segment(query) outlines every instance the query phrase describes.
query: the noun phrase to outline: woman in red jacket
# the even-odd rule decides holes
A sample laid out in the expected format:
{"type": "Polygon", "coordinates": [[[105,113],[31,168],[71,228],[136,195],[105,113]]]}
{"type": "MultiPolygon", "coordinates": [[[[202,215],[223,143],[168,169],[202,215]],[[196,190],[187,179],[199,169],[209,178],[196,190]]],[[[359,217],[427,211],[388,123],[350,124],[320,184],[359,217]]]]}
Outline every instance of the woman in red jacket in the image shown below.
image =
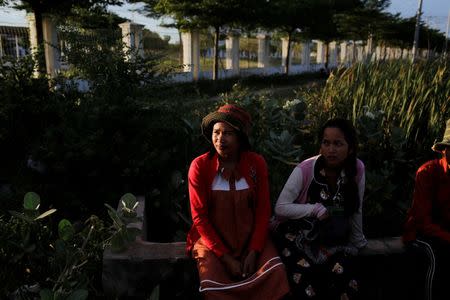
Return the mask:
{"type": "Polygon", "coordinates": [[[285,295],[289,289],[284,267],[268,237],[268,224],[271,213],[270,208],[267,166],[263,157],[249,150],[248,135],[251,123],[250,115],[240,107],[228,104],[209,114],[202,120],[202,133],[213,145],[212,150],[194,159],[190,167],[188,176],[189,184],[189,192],[193,225],[188,235],[187,248],[189,253],[197,262],[200,280],[200,290],[207,299],[279,299],[285,295]]]}
{"type": "Polygon", "coordinates": [[[408,212],[403,239],[412,255],[418,251],[423,251],[426,255],[429,262],[425,280],[425,296],[419,295],[415,295],[423,299],[448,299],[448,290],[447,285],[450,274],[450,119],[447,119],[443,140],[434,144],[432,150],[441,154],[441,158],[428,161],[418,168],[416,175],[412,206],[408,212]]]}

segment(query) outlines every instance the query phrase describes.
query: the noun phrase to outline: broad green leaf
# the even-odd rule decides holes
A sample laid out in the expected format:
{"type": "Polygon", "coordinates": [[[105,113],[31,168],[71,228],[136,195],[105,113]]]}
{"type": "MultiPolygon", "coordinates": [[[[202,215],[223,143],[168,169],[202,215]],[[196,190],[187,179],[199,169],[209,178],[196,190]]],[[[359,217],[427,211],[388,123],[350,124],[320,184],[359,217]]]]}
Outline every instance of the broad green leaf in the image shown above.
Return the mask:
{"type": "Polygon", "coordinates": [[[137,201],[136,197],[133,194],[129,193],[125,193],[121,198],[121,200],[123,207],[130,209],[134,209],[137,202],[137,201]]]}
{"type": "Polygon", "coordinates": [[[59,222],[58,227],[58,233],[60,238],[65,241],[71,240],[73,236],[75,231],[70,221],[66,219],[63,219],[59,222]]]}
{"type": "Polygon", "coordinates": [[[38,210],[40,205],[40,196],[34,192],[29,192],[25,194],[24,199],[23,205],[24,209],[29,210],[38,210]]]}

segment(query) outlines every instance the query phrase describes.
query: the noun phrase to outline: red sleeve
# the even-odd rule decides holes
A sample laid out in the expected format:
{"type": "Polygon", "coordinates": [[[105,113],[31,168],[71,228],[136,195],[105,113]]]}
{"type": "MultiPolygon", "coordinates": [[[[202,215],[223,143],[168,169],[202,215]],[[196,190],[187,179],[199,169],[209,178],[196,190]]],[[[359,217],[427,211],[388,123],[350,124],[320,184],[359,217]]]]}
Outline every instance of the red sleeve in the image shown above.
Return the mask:
{"type": "Polygon", "coordinates": [[[270,198],[268,178],[268,172],[266,163],[263,157],[257,154],[256,159],[256,197],[255,220],[255,225],[253,234],[250,243],[250,249],[256,251],[261,252],[266,242],[268,232],[269,220],[271,212],[270,205],[270,198]]]}
{"type": "Polygon", "coordinates": [[[440,225],[433,223],[432,216],[432,202],[435,197],[434,192],[435,190],[433,182],[437,181],[435,180],[430,172],[430,167],[422,169],[421,167],[417,172],[414,192],[412,209],[416,218],[416,224],[418,231],[427,236],[434,237],[450,242],[450,232],[442,229],[440,225]]]}
{"type": "Polygon", "coordinates": [[[192,163],[189,170],[188,177],[189,194],[193,224],[196,228],[206,246],[214,252],[219,258],[225,253],[229,252],[211,224],[209,219],[208,210],[208,200],[207,202],[210,187],[207,186],[209,169],[207,169],[205,164],[201,165],[204,167],[199,166],[200,162],[197,158],[192,163]]]}

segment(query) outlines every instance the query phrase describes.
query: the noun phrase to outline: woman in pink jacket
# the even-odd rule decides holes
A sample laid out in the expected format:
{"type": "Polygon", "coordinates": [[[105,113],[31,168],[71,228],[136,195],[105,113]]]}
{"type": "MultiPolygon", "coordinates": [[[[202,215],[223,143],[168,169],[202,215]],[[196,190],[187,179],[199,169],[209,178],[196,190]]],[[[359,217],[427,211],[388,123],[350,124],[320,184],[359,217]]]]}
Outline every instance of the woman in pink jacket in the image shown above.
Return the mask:
{"type": "Polygon", "coordinates": [[[276,230],[282,258],[286,265],[291,286],[295,299],[355,299],[358,295],[358,283],[351,257],[367,244],[362,229],[362,204],[365,182],[364,164],[357,157],[357,142],[356,131],[351,123],[343,119],[333,119],[326,122],[319,133],[320,149],[319,154],[300,163],[293,171],[280,194],[275,207],[276,218],[279,224],[276,230]]]}

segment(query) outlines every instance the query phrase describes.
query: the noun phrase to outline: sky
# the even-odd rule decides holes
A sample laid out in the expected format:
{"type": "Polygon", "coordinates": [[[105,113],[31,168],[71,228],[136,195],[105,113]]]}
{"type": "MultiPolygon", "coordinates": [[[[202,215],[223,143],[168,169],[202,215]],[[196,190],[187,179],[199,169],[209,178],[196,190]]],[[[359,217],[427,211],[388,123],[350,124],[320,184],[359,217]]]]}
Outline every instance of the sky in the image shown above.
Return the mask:
{"type": "MultiPolygon", "coordinates": [[[[148,18],[135,11],[142,6],[139,4],[127,4],[120,7],[115,6],[110,8],[111,11],[136,23],[143,24],[148,29],[157,33],[162,37],[166,35],[170,36],[170,42],[175,43],[179,39],[177,31],[171,28],[167,28],[159,26],[164,20],[157,20],[148,18]]],[[[450,13],[450,0],[423,0],[422,9],[422,20],[426,22],[430,27],[438,29],[445,34],[447,31],[447,20],[450,13]]],[[[24,11],[20,11],[5,7],[0,7],[0,25],[15,26],[27,26],[27,22],[24,11]]],[[[411,17],[415,15],[418,9],[419,0],[391,0],[391,4],[387,11],[393,13],[399,13],[403,17],[411,17]]],[[[165,20],[166,23],[169,21],[165,20]]]]}

